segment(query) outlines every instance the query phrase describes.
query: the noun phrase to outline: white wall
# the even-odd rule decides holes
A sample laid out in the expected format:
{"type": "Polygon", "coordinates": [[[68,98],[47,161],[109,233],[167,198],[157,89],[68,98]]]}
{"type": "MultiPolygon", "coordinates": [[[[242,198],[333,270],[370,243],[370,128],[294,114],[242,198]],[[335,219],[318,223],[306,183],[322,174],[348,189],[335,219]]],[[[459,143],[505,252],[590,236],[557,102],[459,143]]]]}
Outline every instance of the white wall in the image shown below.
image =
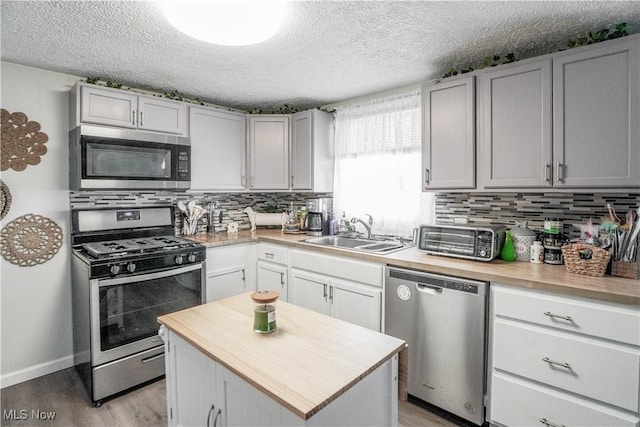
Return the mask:
{"type": "Polygon", "coordinates": [[[31,267],[20,267],[1,259],[0,314],[1,323],[0,336],[0,385],[4,387],[72,366],[73,359],[69,224],[68,159],[68,91],[79,78],[73,76],[2,62],[0,70],[1,87],[0,98],[1,107],[12,113],[19,111],[41,124],[41,131],[48,135],[47,152],[41,159],[41,163],[34,166],[30,165],[22,172],[10,170],[1,173],[1,177],[12,193],[12,204],[7,216],[2,221],[2,227],[15,218],[28,213],[38,214],[50,218],[62,228],[64,234],[62,249],[46,263],[31,267]]]}

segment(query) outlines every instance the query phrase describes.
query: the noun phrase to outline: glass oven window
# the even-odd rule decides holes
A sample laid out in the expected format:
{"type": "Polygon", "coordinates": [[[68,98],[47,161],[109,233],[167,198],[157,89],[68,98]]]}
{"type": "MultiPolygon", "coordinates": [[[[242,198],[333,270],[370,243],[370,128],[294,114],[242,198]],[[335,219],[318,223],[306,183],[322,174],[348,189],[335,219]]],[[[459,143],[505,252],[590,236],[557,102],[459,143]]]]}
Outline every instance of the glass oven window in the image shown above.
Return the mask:
{"type": "Polygon", "coordinates": [[[172,161],[172,152],[170,148],[155,144],[149,146],[135,145],[120,145],[101,142],[91,142],[87,141],[85,145],[86,167],[86,178],[121,178],[170,179],[172,175],[171,165],[172,161]]]}
{"type": "Polygon", "coordinates": [[[445,252],[463,254],[473,254],[475,246],[475,230],[454,229],[444,228],[432,228],[430,229],[423,229],[421,237],[421,243],[420,248],[422,249],[445,252]]]}
{"type": "Polygon", "coordinates": [[[159,279],[141,281],[118,285],[102,286],[99,289],[100,334],[101,350],[106,351],[130,343],[156,335],[158,328],[157,317],[166,314],[197,305],[201,303],[201,269],[159,279]]]}

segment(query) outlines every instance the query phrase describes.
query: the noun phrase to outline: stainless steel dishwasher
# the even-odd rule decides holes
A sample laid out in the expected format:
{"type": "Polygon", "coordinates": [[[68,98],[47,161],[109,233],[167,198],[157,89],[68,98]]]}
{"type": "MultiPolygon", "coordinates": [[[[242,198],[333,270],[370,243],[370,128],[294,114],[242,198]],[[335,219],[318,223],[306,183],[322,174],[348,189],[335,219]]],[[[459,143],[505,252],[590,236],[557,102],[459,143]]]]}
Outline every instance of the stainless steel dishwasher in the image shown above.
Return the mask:
{"type": "Polygon", "coordinates": [[[385,310],[385,333],[403,339],[409,344],[408,383],[408,393],[425,401],[478,425],[482,425],[484,421],[485,369],[486,348],[485,341],[488,283],[403,269],[388,267],[386,271],[385,310]]]}

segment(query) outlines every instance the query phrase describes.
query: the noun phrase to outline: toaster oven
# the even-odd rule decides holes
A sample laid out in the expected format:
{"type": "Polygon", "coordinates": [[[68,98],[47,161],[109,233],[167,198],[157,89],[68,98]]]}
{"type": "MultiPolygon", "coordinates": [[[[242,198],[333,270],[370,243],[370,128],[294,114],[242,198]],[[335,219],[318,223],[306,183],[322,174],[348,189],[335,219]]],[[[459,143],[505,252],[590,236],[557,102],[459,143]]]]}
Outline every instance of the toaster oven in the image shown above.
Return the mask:
{"type": "Polygon", "coordinates": [[[475,225],[450,225],[436,224],[434,225],[423,225],[419,227],[418,242],[418,250],[432,254],[482,261],[491,261],[499,255],[504,243],[506,227],[494,225],[479,226],[475,225]]]}

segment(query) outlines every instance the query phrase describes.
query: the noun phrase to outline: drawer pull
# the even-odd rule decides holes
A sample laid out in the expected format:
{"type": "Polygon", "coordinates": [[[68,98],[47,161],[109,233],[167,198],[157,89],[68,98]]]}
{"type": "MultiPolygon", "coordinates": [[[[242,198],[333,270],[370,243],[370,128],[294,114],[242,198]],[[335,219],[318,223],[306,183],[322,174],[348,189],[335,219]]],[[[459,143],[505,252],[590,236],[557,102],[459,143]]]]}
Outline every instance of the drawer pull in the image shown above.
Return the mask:
{"type": "Polygon", "coordinates": [[[567,363],[563,363],[554,361],[548,358],[549,357],[545,357],[541,360],[543,361],[550,364],[555,365],[571,370],[571,366],[567,363]]]}
{"type": "Polygon", "coordinates": [[[273,259],[275,255],[274,253],[269,253],[265,252],[265,257],[271,259],[273,259]]]}
{"type": "Polygon", "coordinates": [[[572,320],[571,316],[563,316],[551,313],[552,312],[546,311],[548,312],[544,312],[544,316],[545,315],[553,319],[561,319],[569,322],[573,322],[573,318],[572,320]]]}
{"type": "Polygon", "coordinates": [[[545,418],[542,418],[538,421],[541,423],[549,427],[567,427],[563,424],[559,424],[553,423],[549,421],[545,418]]]}

